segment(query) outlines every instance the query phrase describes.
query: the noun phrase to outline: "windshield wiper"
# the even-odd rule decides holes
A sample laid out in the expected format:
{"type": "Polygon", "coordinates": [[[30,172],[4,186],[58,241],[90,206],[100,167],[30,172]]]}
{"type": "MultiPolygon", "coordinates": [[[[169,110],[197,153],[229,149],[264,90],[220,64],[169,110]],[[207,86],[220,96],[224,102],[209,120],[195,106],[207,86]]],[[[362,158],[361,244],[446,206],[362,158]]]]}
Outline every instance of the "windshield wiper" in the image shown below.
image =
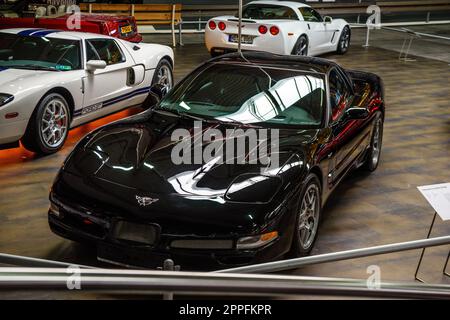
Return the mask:
{"type": "Polygon", "coordinates": [[[223,116],[220,117],[228,120],[230,121],[225,121],[219,120],[221,123],[230,124],[241,126],[244,126],[256,128],[261,128],[261,126],[256,125],[248,123],[245,123],[234,119],[229,117],[223,116]]]}
{"type": "Polygon", "coordinates": [[[201,121],[207,122],[211,122],[210,120],[197,116],[194,115],[186,112],[182,112],[176,109],[172,109],[161,107],[158,108],[154,110],[157,111],[161,111],[171,113],[180,117],[181,118],[187,118],[196,120],[201,121]]]}
{"type": "Polygon", "coordinates": [[[24,69],[40,70],[45,71],[54,71],[58,72],[61,71],[55,68],[42,66],[41,66],[29,64],[30,65],[16,65],[8,66],[9,68],[24,69]]]}

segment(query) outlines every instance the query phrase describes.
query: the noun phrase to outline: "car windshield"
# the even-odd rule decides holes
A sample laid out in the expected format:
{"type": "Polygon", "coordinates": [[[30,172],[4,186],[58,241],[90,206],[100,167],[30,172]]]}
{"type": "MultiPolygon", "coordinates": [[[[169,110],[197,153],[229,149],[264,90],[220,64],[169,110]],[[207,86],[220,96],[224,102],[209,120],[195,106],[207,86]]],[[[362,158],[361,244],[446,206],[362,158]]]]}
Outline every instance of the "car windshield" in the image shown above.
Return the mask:
{"type": "Polygon", "coordinates": [[[298,20],[297,16],[293,9],[285,6],[276,5],[260,4],[251,4],[243,7],[243,15],[242,15],[244,19],[270,20],[298,20]]]}
{"type": "Polygon", "coordinates": [[[61,39],[35,36],[24,36],[16,34],[0,33],[0,67],[28,69],[62,71],[69,71],[81,68],[80,49],[80,43],[76,40],[61,39]]]}
{"type": "Polygon", "coordinates": [[[283,127],[316,127],[321,124],[324,112],[325,100],[325,88],[323,75],[301,71],[261,67],[254,65],[244,65],[225,63],[210,63],[188,75],[184,80],[171,90],[167,96],[161,101],[159,108],[206,119],[225,122],[236,122],[244,124],[252,124],[260,126],[283,127]]]}

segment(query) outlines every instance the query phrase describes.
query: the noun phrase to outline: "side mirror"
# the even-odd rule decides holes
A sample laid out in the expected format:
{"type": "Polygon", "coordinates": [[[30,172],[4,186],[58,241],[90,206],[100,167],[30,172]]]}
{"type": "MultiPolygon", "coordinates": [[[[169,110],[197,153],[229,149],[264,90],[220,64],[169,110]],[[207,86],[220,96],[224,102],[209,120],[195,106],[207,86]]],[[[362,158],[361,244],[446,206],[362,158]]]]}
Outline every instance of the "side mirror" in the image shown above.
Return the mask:
{"type": "Polygon", "coordinates": [[[86,67],[87,71],[93,73],[95,70],[100,69],[105,69],[107,65],[105,61],[101,60],[89,60],[86,65],[86,67]]]}
{"type": "Polygon", "coordinates": [[[169,89],[167,86],[160,84],[154,84],[150,89],[150,93],[152,93],[160,100],[162,100],[167,93],[168,93],[169,89]]]}
{"type": "Polygon", "coordinates": [[[168,87],[161,84],[154,84],[154,85],[150,87],[150,91],[148,96],[143,105],[144,108],[151,108],[158,104],[164,97],[167,93],[168,93],[169,89],[168,87]]]}
{"type": "Polygon", "coordinates": [[[325,16],[324,19],[324,23],[327,24],[331,24],[333,20],[332,17],[328,16],[325,16]]]}
{"type": "Polygon", "coordinates": [[[345,111],[345,114],[344,119],[347,120],[358,120],[365,119],[369,116],[369,112],[368,109],[359,107],[351,107],[345,111]]]}

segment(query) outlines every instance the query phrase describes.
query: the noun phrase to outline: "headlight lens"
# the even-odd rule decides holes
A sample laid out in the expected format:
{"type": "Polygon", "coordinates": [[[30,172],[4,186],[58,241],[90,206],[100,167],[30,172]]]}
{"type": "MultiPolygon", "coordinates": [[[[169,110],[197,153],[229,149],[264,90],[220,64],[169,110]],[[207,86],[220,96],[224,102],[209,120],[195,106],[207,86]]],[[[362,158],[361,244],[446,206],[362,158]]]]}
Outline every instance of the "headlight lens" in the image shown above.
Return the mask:
{"type": "Polygon", "coordinates": [[[14,96],[13,95],[0,93],[0,106],[2,106],[8,103],[14,99],[14,96]]]}
{"type": "Polygon", "coordinates": [[[277,231],[274,231],[260,235],[244,237],[238,239],[236,246],[237,249],[253,249],[261,247],[269,243],[278,238],[278,233],[277,231]]]}
{"type": "Polygon", "coordinates": [[[269,202],[276,193],[281,185],[281,179],[278,177],[257,175],[253,174],[242,174],[234,180],[226,192],[225,197],[226,201],[238,202],[265,203],[269,202]]]}

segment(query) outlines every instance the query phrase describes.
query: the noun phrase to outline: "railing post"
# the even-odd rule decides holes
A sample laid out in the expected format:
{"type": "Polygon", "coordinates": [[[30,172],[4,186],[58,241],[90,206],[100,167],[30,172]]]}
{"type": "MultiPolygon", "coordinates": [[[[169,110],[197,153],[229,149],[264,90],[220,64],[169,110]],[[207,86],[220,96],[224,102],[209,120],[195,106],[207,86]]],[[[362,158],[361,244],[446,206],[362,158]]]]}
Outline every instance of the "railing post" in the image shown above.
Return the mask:
{"type": "Polygon", "coordinates": [[[362,46],[367,48],[368,46],[369,48],[369,41],[370,33],[370,29],[368,25],[367,27],[366,38],[365,44],[362,46]]]}
{"type": "Polygon", "coordinates": [[[92,14],[92,4],[90,3],[89,2],[88,9],[89,14],[92,14]]]}
{"type": "Polygon", "coordinates": [[[135,14],[135,5],[133,4],[131,4],[131,16],[134,16],[135,14]]]}
{"type": "Polygon", "coordinates": [[[172,6],[172,22],[171,20],[172,37],[173,47],[176,47],[175,30],[175,20],[176,10],[176,6],[174,3],[172,6]]]}

